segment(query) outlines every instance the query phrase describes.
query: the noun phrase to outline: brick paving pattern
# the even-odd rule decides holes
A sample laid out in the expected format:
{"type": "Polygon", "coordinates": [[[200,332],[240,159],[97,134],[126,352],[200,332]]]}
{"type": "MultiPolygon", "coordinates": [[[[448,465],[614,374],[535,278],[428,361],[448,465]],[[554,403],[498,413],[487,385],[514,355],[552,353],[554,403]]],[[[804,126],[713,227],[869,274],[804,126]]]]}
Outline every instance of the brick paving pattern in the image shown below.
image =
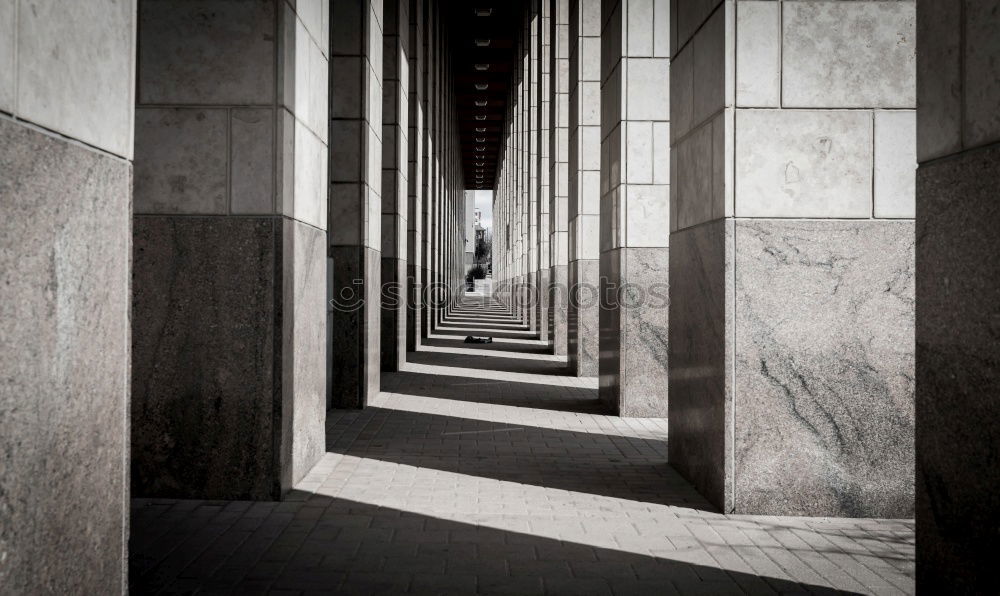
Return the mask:
{"type": "Polygon", "coordinates": [[[383,394],[365,411],[332,411],[327,420],[328,453],[284,502],[225,502],[153,499],[133,500],[130,551],[130,584],[132,593],[261,594],[708,594],[910,594],[914,592],[914,526],[911,520],[839,519],[721,515],[667,464],[667,421],[608,417],[597,399],[597,380],[566,376],[566,360],[556,356],[495,304],[485,300],[463,304],[400,373],[383,374],[383,394]],[[494,344],[464,344],[468,334],[494,336],[494,344]]]}

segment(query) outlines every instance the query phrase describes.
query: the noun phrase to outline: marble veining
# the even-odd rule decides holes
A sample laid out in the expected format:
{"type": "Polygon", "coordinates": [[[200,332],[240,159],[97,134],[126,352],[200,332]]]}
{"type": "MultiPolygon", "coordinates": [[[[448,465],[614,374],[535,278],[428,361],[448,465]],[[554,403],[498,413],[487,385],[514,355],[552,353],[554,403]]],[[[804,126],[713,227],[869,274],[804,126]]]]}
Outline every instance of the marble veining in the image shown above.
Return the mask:
{"type": "Polygon", "coordinates": [[[913,514],[914,273],[914,230],[912,222],[772,221],[738,221],[735,241],[736,329],[733,347],[735,358],[734,495],[736,511],[747,513],[903,517],[913,514]]]}

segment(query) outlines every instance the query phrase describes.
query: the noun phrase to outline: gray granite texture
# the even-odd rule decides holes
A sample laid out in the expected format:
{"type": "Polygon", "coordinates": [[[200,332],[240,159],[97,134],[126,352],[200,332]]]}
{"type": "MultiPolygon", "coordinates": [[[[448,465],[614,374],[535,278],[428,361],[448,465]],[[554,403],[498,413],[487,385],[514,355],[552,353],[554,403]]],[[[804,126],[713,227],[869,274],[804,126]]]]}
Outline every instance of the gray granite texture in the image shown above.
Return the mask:
{"type": "Polygon", "coordinates": [[[568,302],[568,365],[570,373],[577,376],[590,377],[598,377],[599,337],[599,261],[595,259],[587,260],[571,261],[569,265],[569,276],[570,298],[568,302]]]}
{"type": "Polygon", "coordinates": [[[578,285],[573,302],[577,320],[577,346],[575,352],[575,372],[576,376],[594,377],[598,376],[599,346],[599,261],[595,259],[575,261],[575,280],[578,285]]]}
{"type": "Polygon", "coordinates": [[[398,371],[405,361],[406,341],[406,316],[407,312],[405,291],[406,287],[406,260],[389,257],[381,257],[381,315],[380,330],[381,334],[380,347],[380,358],[382,370],[387,372],[398,371]]]}
{"type": "Polygon", "coordinates": [[[328,251],[332,260],[333,292],[329,322],[331,337],[329,360],[330,391],[327,406],[335,408],[362,408],[379,393],[381,342],[379,296],[382,264],[379,251],[362,246],[333,246],[328,251]]]}
{"type": "Polygon", "coordinates": [[[282,426],[280,441],[282,447],[281,480],[282,492],[287,491],[301,480],[325,453],[326,379],[327,342],[325,325],[327,284],[326,257],[326,232],[291,218],[282,218],[282,292],[281,304],[283,341],[281,394],[282,426]]]}
{"type": "Polygon", "coordinates": [[[735,252],[734,425],[734,504],[739,513],[905,518],[913,516],[914,484],[914,224],[909,221],[781,221],[755,220],[736,223],[735,252]]]}
{"type": "Polygon", "coordinates": [[[550,267],[549,290],[550,320],[551,320],[549,340],[553,348],[553,353],[557,355],[567,355],[568,309],[568,265],[558,265],[550,267]]]}
{"type": "Polygon", "coordinates": [[[727,338],[732,337],[733,310],[726,307],[734,302],[732,266],[734,224],[731,220],[718,220],[672,233],[670,238],[669,373],[669,462],[709,500],[726,511],[732,510],[731,471],[732,440],[728,440],[732,406],[731,367],[732,350],[727,338]]]}
{"type": "Polygon", "coordinates": [[[541,269],[537,272],[538,288],[538,325],[539,339],[542,341],[549,341],[550,330],[551,309],[549,306],[549,293],[542,289],[549,287],[549,282],[551,275],[549,268],[541,269]]]}
{"type": "Polygon", "coordinates": [[[275,399],[281,395],[280,376],[282,324],[282,238],[281,219],[270,217],[245,218],[136,216],[134,222],[133,285],[133,327],[132,484],[135,495],[196,498],[273,499],[280,497],[279,456],[276,447],[282,409],[275,399]]]}
{"type": "Polygon", "coordinates": [[[526,303],[527,310],[526,314],[528,330],[537,331],[539,326],[538,311],[538,297],[541,293],[540,288],[537,284],[537,271],[529,271],[527,275],[526,296],[526,303]]]}
{"type": "Polygon", "coordinates": [[[422,285],[420,276],[421,268],[417,265],[407,262],[406,297],[407,301],[405,311],[406,321],[405,325],[406,331],[406,351],[414,351],[420,347],[422,334],[422,323],[420,314],[422,309],[422,285]]]}
{"type": "Polygon", "coordinates": [[[109,594],[126,592],[125,560],[128,513],[129,283],[131,164],[0,118],[0,201],[4,215],[0,222],[0,488],[0,591],[13,594],[70,593],[109,594]]]}
{"type": "Polygon", "coordinates": [[[621,276],[622,262],[622,249],[614,249],[600,253],[599,266],[600,281],[599,332],[599,357],[598,396],[601,402],[613,413],[617,414],[619,410],[620,381],[622,373],[620,353],[621,325],[621,312],[617,305],[617,290],[621,276]]]}
{"type": "Polygon", "coordinates": [[[919,166],[917,179],[918,237],[916,254],[918,315],[916,331],[917,361],[917,512],[917,582],[928,593],[999,593],[1000,583],[996,571],[996,554],[1000,548],[1000,492],[1000,419],[997,415],[997,396],[1000,392],[1000,354],[997,349],[1000,327],[1000,265],[994,256],[1000,253],[1000,204],[996,193],[1000,183],[1000,149],[996,146],[919,166]]]}
{"type": "Polygon", "coordinates": [[[667,248],[632,248],[615,249],[601,254],[601,311],[598,317],[600,331],[599,394],[605,403],[622,417],[667,417],[668,330],[669,308],[667,271],[669,254],[667,248]]]}
{"type": "Polygon", "coordinates": [[[878,517],[908,517],[913,513],[914,371],[914,229],[911,221],[857,221],[730,220],[707,223],[671,235],[670,418],[670,463],[726,513],[878,517]]]}

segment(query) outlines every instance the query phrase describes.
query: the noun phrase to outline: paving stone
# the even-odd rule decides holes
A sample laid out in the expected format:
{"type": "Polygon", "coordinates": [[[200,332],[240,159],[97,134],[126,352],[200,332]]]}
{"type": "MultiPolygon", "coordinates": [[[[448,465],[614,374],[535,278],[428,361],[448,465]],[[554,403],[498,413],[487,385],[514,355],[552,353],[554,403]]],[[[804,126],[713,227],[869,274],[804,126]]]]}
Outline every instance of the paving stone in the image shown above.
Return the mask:
{"type": "Polygon", "coordinates": [[[530,337],[466,349],[462,324],[454,322],[455,334],[432,333],[425,350],[412,354],[401,372],[383,374],[383,391],[366,410],[331,410],[327,422],[327,453],[284,503],[215,502],[154,499],[134,499],[131,527],[131,584],[135,591],[266,592],[377,594],[721,594],[914,593],[914,527],[911,520],[835,519],[724,515],[713,508],[667,464],[667,421],[609,417],[597,400],[595,381],[564,376],[565,358],[539,352],[544,344],[530,337]]]}

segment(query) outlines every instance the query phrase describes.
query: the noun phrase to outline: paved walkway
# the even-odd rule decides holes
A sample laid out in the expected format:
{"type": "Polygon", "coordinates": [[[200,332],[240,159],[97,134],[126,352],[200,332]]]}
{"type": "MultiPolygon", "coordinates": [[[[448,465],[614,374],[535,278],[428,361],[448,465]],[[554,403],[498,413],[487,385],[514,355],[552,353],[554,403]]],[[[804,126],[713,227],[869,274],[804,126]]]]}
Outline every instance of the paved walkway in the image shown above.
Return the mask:
{"type": "Polygon", "coordinates": [[[365,411],[333,411],[328,419],[328,453],[284,503],[135,500],[133,506],[130,579],[133,593],[418,594],[691,594],[858,593],[897,594],[914,593],[914,534],[912,521],[731,516],[719,514],[666,464],[666,421],[606,416],[596,397],[596,380],[565,376],[566,364],[496,305],[477,298],[457,310],[401,372],[383,376],[383,394],[365,411]],[[492,344],[464,344],[467,334],[492,335],[492,344]]]}

